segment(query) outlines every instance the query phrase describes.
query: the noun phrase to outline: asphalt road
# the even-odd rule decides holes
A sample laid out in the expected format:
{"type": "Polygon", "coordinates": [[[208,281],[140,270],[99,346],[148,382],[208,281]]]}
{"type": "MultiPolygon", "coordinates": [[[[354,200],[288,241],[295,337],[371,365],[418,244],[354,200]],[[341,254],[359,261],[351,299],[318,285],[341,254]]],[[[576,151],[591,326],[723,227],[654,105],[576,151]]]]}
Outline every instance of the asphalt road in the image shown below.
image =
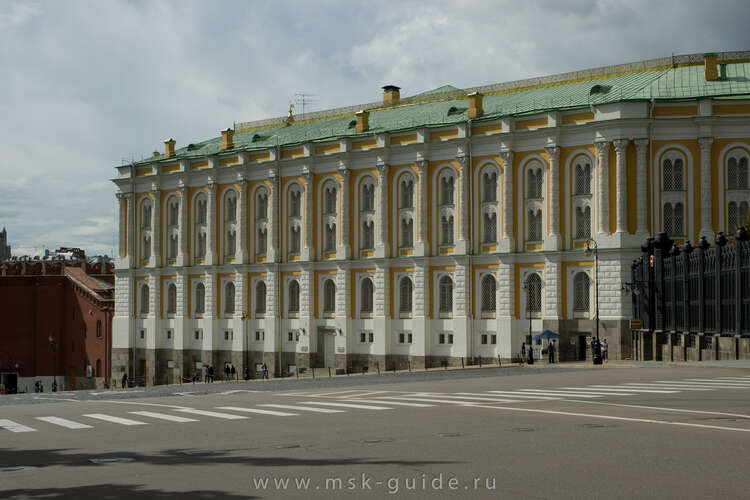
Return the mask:
{"type": "Polygon", "coordinates": [[[0,407],[0,497],[7,498],[361,498],[744,498],[750,485],[746,472],[750,435],[750,369],[653,366],[649,367],[558,368],[486,370],[324,380],[214,385],[206,395],[173,388],[114,396],[55,395],[55,400],[33,400],[34,395],[0,407]]]}

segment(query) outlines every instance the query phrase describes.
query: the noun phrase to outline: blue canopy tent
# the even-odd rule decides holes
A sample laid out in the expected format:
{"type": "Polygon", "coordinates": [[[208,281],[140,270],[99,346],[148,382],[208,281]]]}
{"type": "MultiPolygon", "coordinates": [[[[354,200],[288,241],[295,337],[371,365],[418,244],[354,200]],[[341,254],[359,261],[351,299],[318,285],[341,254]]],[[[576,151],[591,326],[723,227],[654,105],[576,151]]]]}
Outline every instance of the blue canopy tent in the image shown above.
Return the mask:
{"type": "Polygon", "coordinates": [[[556,333],[549,330],[546,330],[539,334],[533,337],[534,340],[549,339],[547,340],[553,339],[557,339],[561,336],[560,335],[556,333]]]}

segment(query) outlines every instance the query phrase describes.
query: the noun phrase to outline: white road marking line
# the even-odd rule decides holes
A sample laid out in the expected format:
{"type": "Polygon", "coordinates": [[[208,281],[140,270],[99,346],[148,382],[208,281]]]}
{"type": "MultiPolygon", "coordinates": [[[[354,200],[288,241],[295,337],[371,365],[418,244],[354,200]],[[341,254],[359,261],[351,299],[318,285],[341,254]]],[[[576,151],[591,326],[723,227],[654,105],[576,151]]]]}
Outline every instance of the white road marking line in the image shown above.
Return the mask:
{"type": "Polygon", "coordinates": [[[567,402],[579,402],[583,404],[592,404],[612,406],[655,410],[664,411],[678,412],[702,414],[728,416],[746,419],[750,419],[750,415],[730,413],[699,410],[694,410],[671,408],[657,407],[640,405],[636,405],[591,401],[586,401],[564,400],[567,402]]]}
{"type": "Polygon", "coordinates": [[[749,389],[750,385],[742,386],[744,385],[724,384],[716,382],[681,382],[677,383],[671,382],[663,382],[666,383],[670,383],[680,385],[695,387],[722,388],[723,389],[749,389]]]}
{"type": "Polygon", "coordinates": [[[147,423],[139,421],[113,416],[102,414],[86,414],[82,416],[86,417],[96,419],[128,426],[143,425],[147,425],[147,423]]]}
{"type": "Polygon", "coordinates": [[[326,406],[340,407],[349,408],[361,409],[380,410],[391,410],[392,408],[380,406],[370,406],[366,405],[345,403],[333,402],[324,402],[308,401],[304,401],[299,404],[308,404],[326,406]]]}
{"type": "Polygon", "coordinates": [[[746,382],[750,381],[750,378],[742,377],[717,377],[716,380],[720,380],[725,381],[723,380],[729,381],[733,381],[731,380],[737,381],[746,382]]]}
{"type": "Polygon", "coordinates": [[[149,417],[162,420],[170,421],[180,423],[192,422],[196,422],[200,420],[166,414],[146,411],[132,411],[128,413],[142,416],[149,417]]]}
{"type": "Polygon", "coordinates": [[[636,388],[651,389],[658,389],[660,388],[673,389],[681,391],[710,391],[714,389],[708,388],[687,386],[683,386],[667,384],[643,383],[626,383],[622,384],[628,388],[632,387],[636,388]]]}
{"type": "Polygon", "coordinates": [[[623,388],[613,388],[591,387],[562,387],[555,390],[577,392],[582,392],[586,394],[607,395],[616,395],[631,396],[636,395],[640,391],[623,388]]]}
{"type": "Polygon", "coordinates": [[[340,396],[335,396],[338,398],[364,397],[369,396],[376,394],[381,394],[387,392],[385,391],[366,391],[368,392],[363,392],[359,393],[351,394],[340,396]]]}
{"type": "Polygon", "coordinates": [[[255,393],[260,392],[262,391],[244,390],[228,390],[230,391],[226,391],[217,393],[219,395],[228,395],[240,393],[255,393]]]}
{"type": "Polygon", "coordinates": [[[258,406],[286,409],[293,410],[316,412],[321,413],[342,413],[346,410],[337,410],[326,408],[319,408],[298,406],[294,405],[272,404],[262,404],[258,406]]]}
{"type": "Polygon", "coordinates": [[[351,390],[345,390],[330,392],[319,393],[311,394],[306,394],[310,397],[331,396],[339,395],[340,394],[355,393],[362,392],[362,389],[355,390],[353,389],[351,390]]]}
{"type": "Polygon", "coordinates": [[[254,408],[250,408],[227,406],[223,406],[216,409],[235,411],[253,413],[269,415],[278,416],[297,416],[300,414],[294,413],[282,412],[280,411],[266,410],[254,408]]]}
{"type": "MultiPolygon", "coordinates": [[[[516,392],[506,391],[500,391],[494,390],[488,392],[493,393],[498,393],[496,394],[511,396],[515,398],[531,399],[538,400],[558,400],[562,398],[558,397],[544,396],[539,395],[527,394],[523,395],[516,392]]],[[[461,394],[472,394],[470,393],[458,393],[461,394]]]]}
{"type": "Polygon", "coordinates": [[[223,413],[189,408],[184,409],[175,410],[180,412],[193,414],[213,417],[231,420],[247,419],[249,417],[223,413]]]}
{"type": "Polygon", "coordinates": [[[38,430],[36,429],[22,425],[7,419],[0,419],[0,428],[3,428],[11,432],[17,433],[30,432],[34,432],[38,430]]]}
{"type": "Polygon", "coordinates": [[[730,385],[740,387],[750,387],[750,381],[746,382],[742,382],[736,381],[732,382],[728,381],[723,381],[712,379],[685,379],[685,381],[703,384],[713,384],[730,385]]]}
{"type": "Polygon", "coordinates": [[[503,403],[511,401],[510,399],[497,397],[499,396],[492,397],[492,395],[479,396],[469,395],[464,395],[444,394],[428,394],[425,396],[432,397],[438,397],[443,398],[454,399],[467,400],[471,402],[483,402],[494,403],[498,402],[503,403]]]}
{"type": "MultiPolygon", "coordinates": [[[[458,401],[447,399],[439,399],[424,397],[400,396],[382,396],[377,399],[386,399],[389,401],[392,399],[402,400],[423,402],[434,403],[441,403],[454,404],[468,406],[472,404],[471,402],[467,401],[458,401]]],[[[511,399],[507,399],[501,402],[517,402],[511,399]]]]}
{"type": "Polygon", "coordinates": [[[541,390],[527,389],[523,389],[518,391],[519,394],[534,394],[556,396],[566,396],[570,397],[573,396],[587,398],[598,398],[602,396],[598,395],[590,394],[585,394],[577,392],[565,391],[555,391],[541,390]]]}
{"type": "MultiPolygon", "coordinates": [[[[435,406],[431,404],[413,403],[397,401],[391,401],[389,400],[386,404],[398,406],[421,407],[432,407],[435,406]]],[[[344,401],[376,404],[384,402],[380,401],[371,399],[345,399],[344,401]]]]}
{"type": "MultiPolygon", "coordinates": [[[[680,392],[675,389],[659,389],[655,388],[643,389],[635,389],[635,388],[630,391],[632,392],[641,393],[668,394],[674,394],[680,392]]],[[[604,391],[611,389],[615,390],[624,388],[620,385],[621,386],[604,385],[594,385],[593,388],[604,391]]]]}
{"type": "Polygon", "coordinates": [[[36,419],[49,423],[71,429],[79,429],[92,428],[92,426],[76,422],[62,418],[51,416],[46,417],[36,417],[36,419]]]}
{"type": "Polygon", "coordinates": [[[689,427],[742,432],[750,432],[750,428],[745,428],[727,427],[703,424],[699,424],[649,419],[592,414],[549,410],[536,409],[519,407],[478,406],[474,407],[501,410],[517,411],[570,416],[576,416],[590,418],[594,418],[625,421],[665,425],[684,426],[689,427]]]}
{"type": "Polygon", "coordinates": [[[111,403],[115,404],[136,405],[140,405],[162,407],[172,409],[183,409],[188,407],[173,405],[154,403],[150,403],[130,401],[101,400],[96,403],[111,403]]]}

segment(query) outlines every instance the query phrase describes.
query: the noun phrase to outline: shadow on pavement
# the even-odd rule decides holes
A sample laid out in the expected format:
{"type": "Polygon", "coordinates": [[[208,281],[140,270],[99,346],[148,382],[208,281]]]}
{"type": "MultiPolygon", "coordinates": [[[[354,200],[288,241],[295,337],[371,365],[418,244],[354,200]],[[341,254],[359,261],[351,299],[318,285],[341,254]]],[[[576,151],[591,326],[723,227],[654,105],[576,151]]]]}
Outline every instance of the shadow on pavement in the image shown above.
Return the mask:
{"type": "Polygon", "coordinates": [[[154,489],[148,489],[141,485],[104,484],[103,485],[85,486],[63,488],[23,489],[6,490],[1,492],[3,498],[12,498],[35,499],[41,498],[50,499],[58,498],[93,499],[103,500],[124,498],[133,499],[171,499],[178,498],[184,500],[204,500],[219,498],[237,499],[258,498],[253,496],[237,495],[214,491],[202,490],[184,492],[180,491],[169,491],[154,489]]]}

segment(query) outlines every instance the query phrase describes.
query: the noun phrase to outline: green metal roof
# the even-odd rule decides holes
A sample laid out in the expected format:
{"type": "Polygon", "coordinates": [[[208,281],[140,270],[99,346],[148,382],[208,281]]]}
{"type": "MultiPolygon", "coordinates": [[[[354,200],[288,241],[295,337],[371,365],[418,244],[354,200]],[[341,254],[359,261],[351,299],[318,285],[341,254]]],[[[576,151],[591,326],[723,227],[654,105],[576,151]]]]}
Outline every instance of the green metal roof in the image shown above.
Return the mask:
{"type": "MultiPolygon", "coordinates": [[[[598,77],[578,81],[547,84],[539,87],[486,93],[483,102],[484,115],[477,122],[501,117],[584,107],[622,101],[686,99],[708,97],[727,98],[732,95],[742,99],[750,94],[750,62],[725,64],[726,78],[719,81],[705,81],[703,65],[681,66],[630,72],[618,75],[598,77]],[[602,92],[591,93],[594,85],[602,86],[602,92]]],[[[279,145],[283,146],[348,137],[367,136],[379,133],[447,125],[467,121],[468,102],[465,96],[449,99],[461,94],[449,85],[417,95],[428,99],[404,104],[395,107],[370,109],[368,133],[357,134],[354,128],[355,114],[288,124],[279,124],[236,132],[234,136],[234,149],[229,151],[264,149],[279,145]],[[440,100],[440,93],[446,93],[445,100],[440,100]]],[[[219,153],[221,138],[217,137],[188,147],[179,148],[173,158],[153,157],[142,160],[138,164],[187,158],[196,158],[219,153]]]]}

